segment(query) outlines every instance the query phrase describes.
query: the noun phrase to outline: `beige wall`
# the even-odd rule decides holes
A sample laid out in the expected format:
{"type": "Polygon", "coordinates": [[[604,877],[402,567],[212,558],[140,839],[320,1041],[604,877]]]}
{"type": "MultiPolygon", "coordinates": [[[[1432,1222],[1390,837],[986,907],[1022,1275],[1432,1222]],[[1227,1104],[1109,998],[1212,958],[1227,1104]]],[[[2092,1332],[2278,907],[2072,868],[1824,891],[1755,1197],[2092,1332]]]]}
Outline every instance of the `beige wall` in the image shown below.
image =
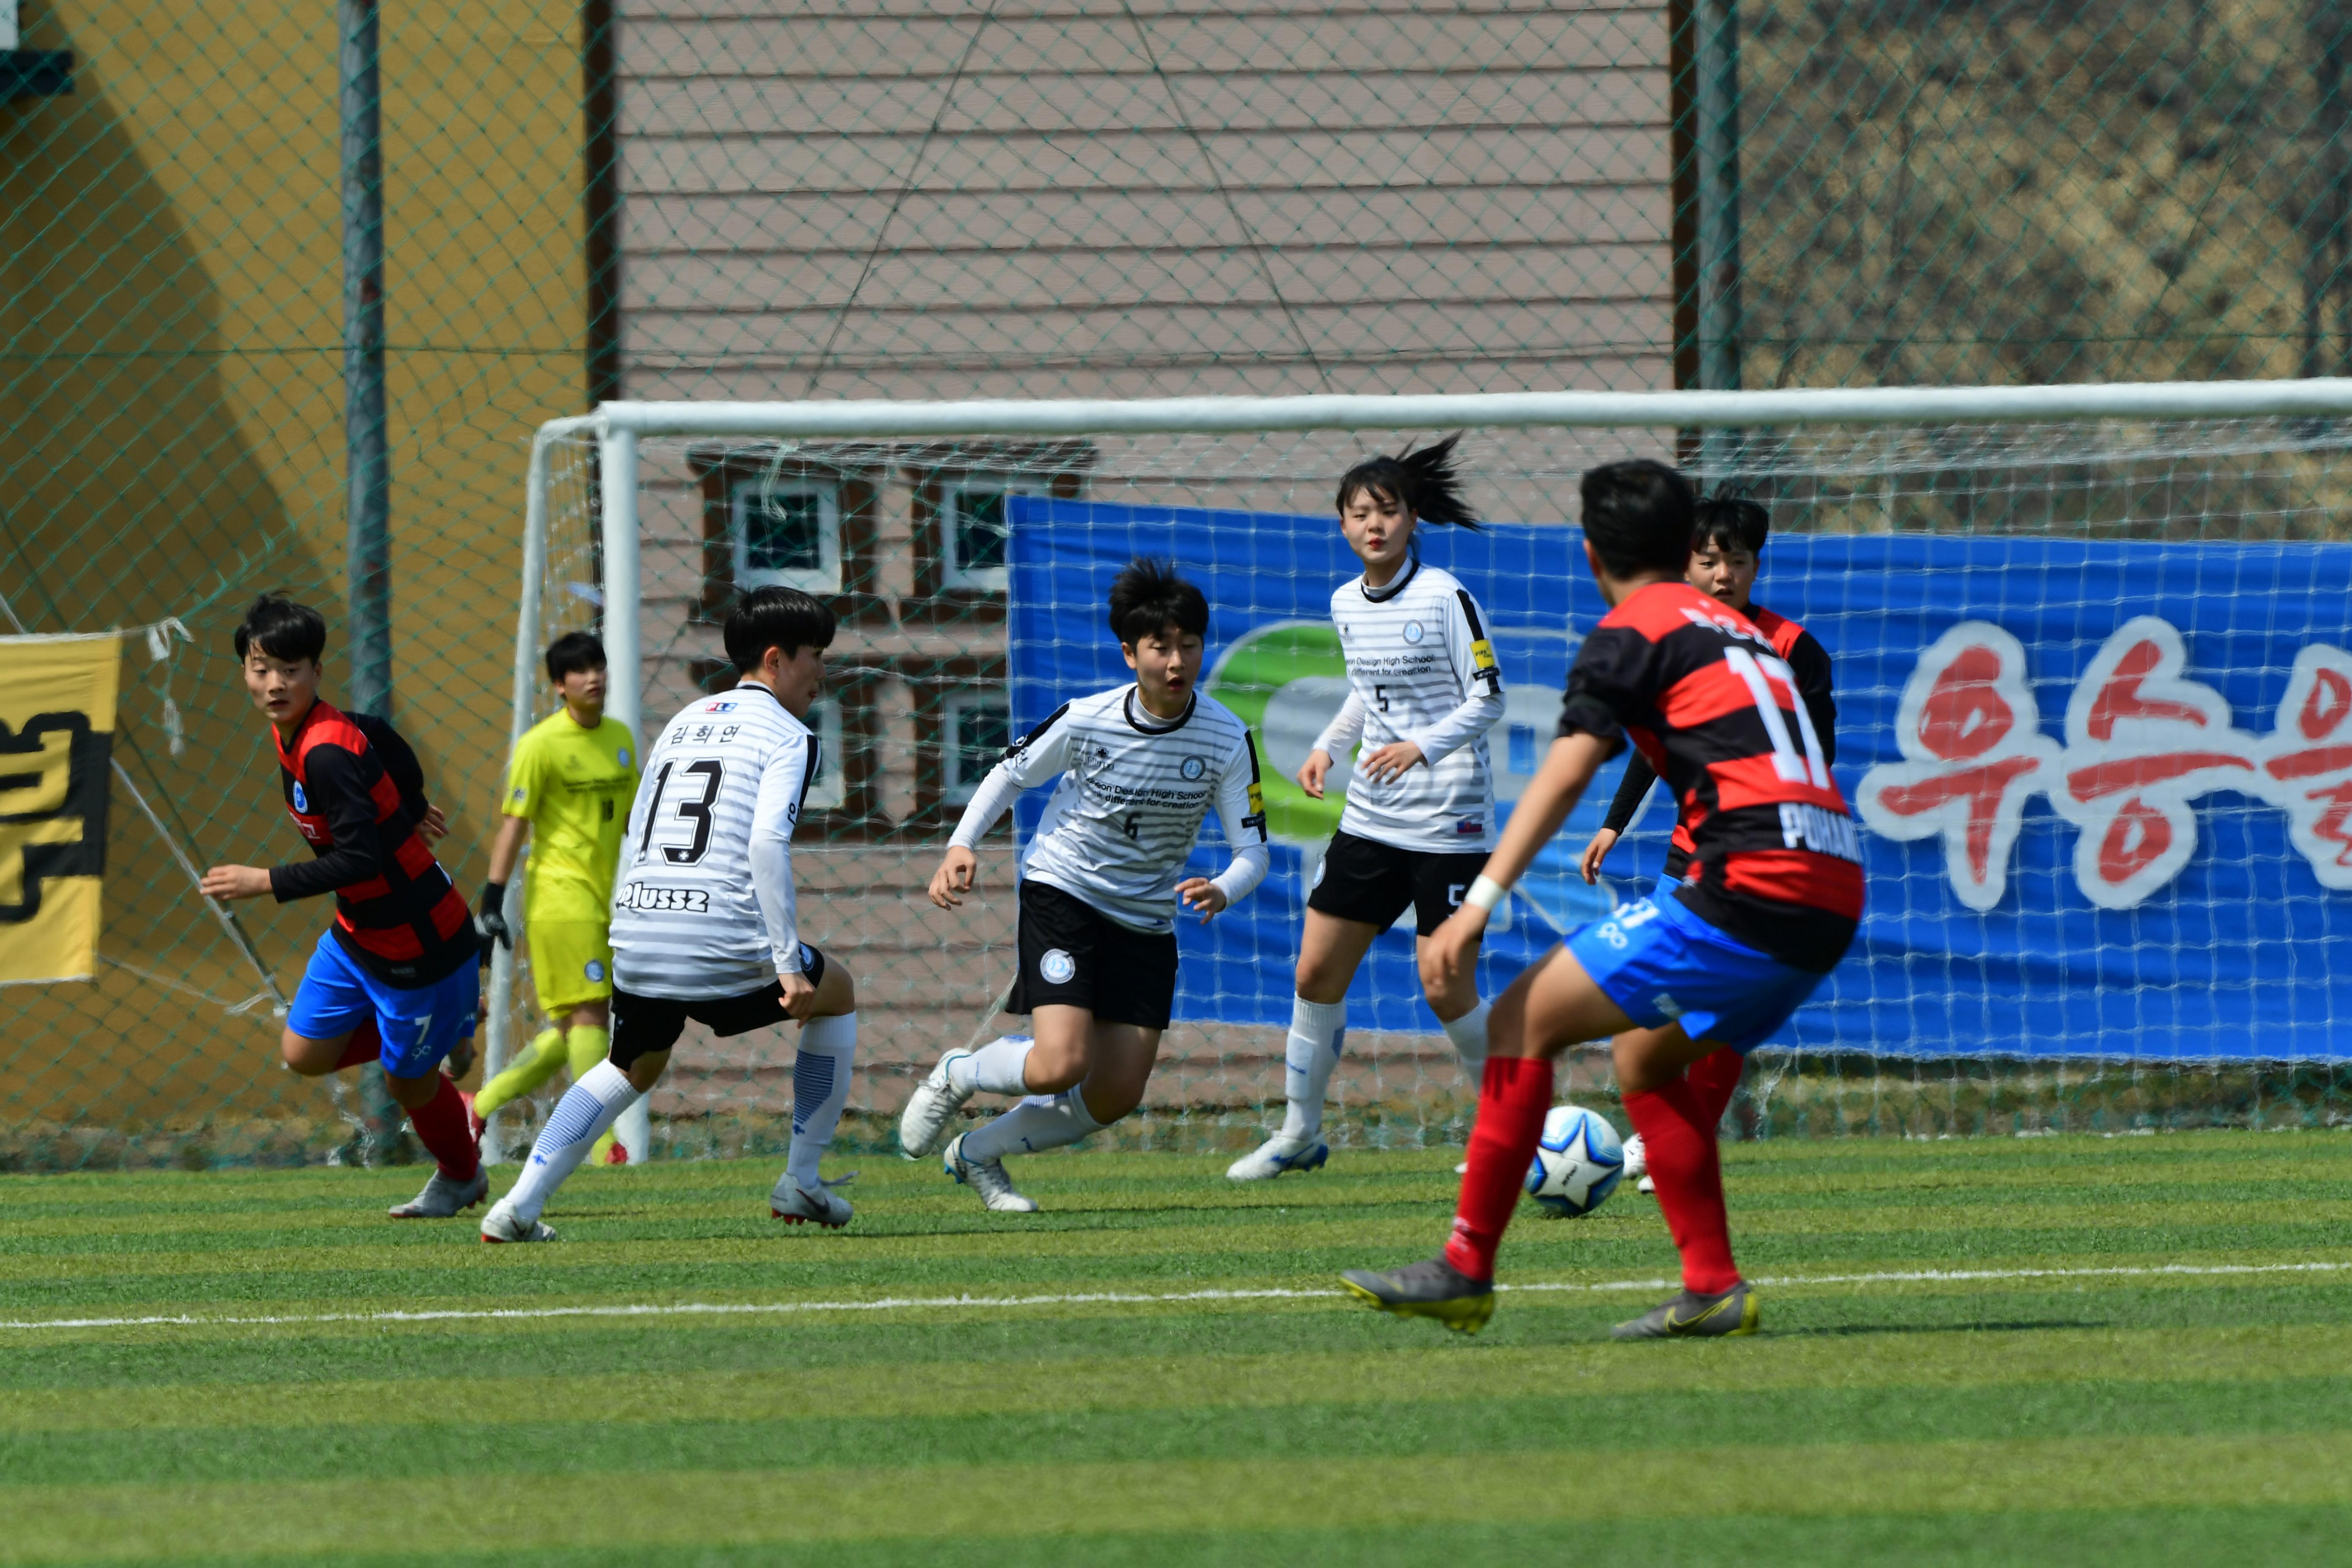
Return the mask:
{"type": "Polygon", "coordinates": [[[621,34],[626,386],[631,396],[1042,395],[1668,386],[1666,21],[1662,5],[1379,4],[1339,16],[1288,0],[1213,8],[1182,0],[1095,1],[1011,16],[982,5],[817,1],[759,20],[705,20],[684,0],[629,0],[621,34]]]}
{"type": "MultiPolygon", "coordinates": [[[[160,679],[141,652],[127,664],[120,753],[197,859],[272,862],[305,854],[278,807],[274,763],[237,687],[226,634],[255,591],[288,587],[341,620],[344,454],[334,5],[265,0],[163,5],[51,0],[29,11],[26,47],[75,51],[75,94],[0,108],[0,524],[7,596],[36,629],[91,629],[179,616],[197,637],[172,678],[191,744],[174,759],[162,736],[160,679]]],[[[383,71],[397,716],[459,825],[445,859],[471,876],[501,764],[524,458],[536,423],[584,406],[578,14],[572,5],[443,3],[383,7],[383,71]]],[[[285,1106],[316,1094],[275,1071],[268,1012],[227,1018],[218,1004],[259,989],[120,789],[114,800],[101,982],[0,996],[10,1076],[0,1121],[185,1117],[226,1100],[285,1106]]],[[[327,914],[323,903],[275,908],[247,906],[263,954],[289,989],[327,914]]]]}

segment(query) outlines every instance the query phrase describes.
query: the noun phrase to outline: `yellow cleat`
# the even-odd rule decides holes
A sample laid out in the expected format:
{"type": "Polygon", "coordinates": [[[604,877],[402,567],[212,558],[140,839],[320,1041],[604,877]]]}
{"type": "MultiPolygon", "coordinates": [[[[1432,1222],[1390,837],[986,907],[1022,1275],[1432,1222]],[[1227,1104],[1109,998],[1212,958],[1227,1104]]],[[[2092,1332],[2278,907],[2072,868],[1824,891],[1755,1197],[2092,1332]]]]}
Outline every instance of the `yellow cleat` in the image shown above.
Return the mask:
{"type": "Polygon", "coordinates": [[[1386,1273],[1362,1269],[1348,1270],[1340,1279],[1347,1290],[1369,1305],[1400,1317],[1433,1319],[1454,1331],[1474,1335],[1492,1319],[1495,1302],[1492,1282],[1470,1279],[1439,1257],[1386,1273]]]}

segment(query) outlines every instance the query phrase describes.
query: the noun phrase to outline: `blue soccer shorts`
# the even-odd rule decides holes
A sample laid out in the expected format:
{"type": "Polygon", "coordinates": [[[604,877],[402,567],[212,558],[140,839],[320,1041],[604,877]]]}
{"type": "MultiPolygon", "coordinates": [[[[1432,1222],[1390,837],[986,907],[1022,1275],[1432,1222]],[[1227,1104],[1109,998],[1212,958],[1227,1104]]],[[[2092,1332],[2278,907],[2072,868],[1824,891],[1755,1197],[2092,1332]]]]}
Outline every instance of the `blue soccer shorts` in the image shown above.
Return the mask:
{"type": "Polygon", "coordinates": [[[1693,912],[1676,897],[1662,894],[1621,905],[1607,917],[1585,924],[1569,937],[1564,945],[1596,983],[1638,1027],[1657,1028],[1678,1022],[1692,1040],[1712,1039],[1745,1056],[1774,1033],[1827,976],[1789,965],[1727,935],[1693,912]]]}
{"type": "Polygon", "coordinates": [[[380,1061],[388,1076],[404,1079],[422,1078],[435,1070],[457,1043],[475,1034],[479,982],[478,965],[468,962],[431,985],[412,989],[394,988],[373,977],[351,957],[331,931],[321,936],[303,976],[287,1020],[287,1028],[308,1039],[327,1039],[346,1034],[373,1016],[383,1039],[380,1061]]]}

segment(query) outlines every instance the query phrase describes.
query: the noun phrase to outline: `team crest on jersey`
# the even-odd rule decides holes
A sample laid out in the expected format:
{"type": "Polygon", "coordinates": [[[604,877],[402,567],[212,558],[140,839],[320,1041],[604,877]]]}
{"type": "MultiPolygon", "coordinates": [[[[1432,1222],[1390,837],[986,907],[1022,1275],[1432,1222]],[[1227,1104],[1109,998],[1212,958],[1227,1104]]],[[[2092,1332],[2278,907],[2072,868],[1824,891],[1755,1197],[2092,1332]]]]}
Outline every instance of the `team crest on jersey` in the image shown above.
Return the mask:
{"type": "Polygon", "coordinates": [[[600,960],[590,959],[586,963],[584,969],[585,977],[591,982],[601,983],[605,979],[605,967],[600,960]]]}
{"type": "Polygon", "coordinates": [[[307,796],[302,784],[298,780],[292,786],[291,799],[295,810],[299,813],[306,813],[310,810],[307,796]]]}
{"type": "Polygon", "coordinates": [[[1180,766],[1181,776],[1187,781],[1198,781],[1204,775],[1206,769],[1205,759],[1196,755],[1184,758],[1180,766]]]}
{"type": "Polygon", "coordinates": [[[618,748],[615,754],[617,763],[624,767],[632,766],[632,756],[630,749],[626,747],[618,748]]]}
{"type": "Polygon", "coordinates": [[[1417,620],[1408,620],[1403,626],[1403,639],[1410,644],[1420,644],[1425,637],[1425,630],[1422,623],[1417,620]]]}
{"type": "Polygon", "coordinates": [[[1039,960],[1039,971],[1042,977],[1050,984],[1060,984],[1067,983],[1075,977],[1076,966],[1073,958],[1066,951],[1056,948],[1045,952],[1039,960]]]}

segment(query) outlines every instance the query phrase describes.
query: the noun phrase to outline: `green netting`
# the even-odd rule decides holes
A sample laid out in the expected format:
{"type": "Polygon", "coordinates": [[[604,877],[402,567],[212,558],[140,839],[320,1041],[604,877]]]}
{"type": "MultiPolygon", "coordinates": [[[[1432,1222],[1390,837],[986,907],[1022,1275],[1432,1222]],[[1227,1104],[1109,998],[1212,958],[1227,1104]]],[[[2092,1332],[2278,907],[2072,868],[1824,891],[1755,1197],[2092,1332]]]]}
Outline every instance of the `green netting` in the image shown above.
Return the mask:
{"type": "MultiPolygon", "coordinates": [[[[766,8],[592,0],[581,6],[405,5],[382,16],[383,340],[390,481],[390,706],[455,821],[444,856],[468,892],[479,881],[505,743],[524,453],[534,426],[605,397],[793,398],[1979,383],[2341,374],[2352,368],[2351,174],[2341,7],[2198,0],[2139,4],[1483,4],[850,0],[766,8]]],[[[0,594],[34,632],[183,621],[194,640],[167,663],[128,643],[117,758],[195,863],[292,858],[266,742],[236,683],[226,632],[257,590],[289,588],[349,624],[345,325],[336,9],[320,5],[26,0],[22,53],[0,69],[0,594]],[[165,683],[185,726],[176,749],[163,723],[165,683]]],[[[203,908],[156,829],[118,793],[110,819],[105,937],[95,983],[0,993],[0,1163],[304,1157],[346,1142],[350,1129],[325,1091],[278,1071],[261,977],[203,908]]],[[[1002,606],[919,574],[948,506],[901,485],[873,524],[877,576],[844,657],[898,696],[851,749],[863,800],[901,835],[938,831],[936,735],[956,690],[987,693],[1002,606]]],[[[2047,508],[1958,508],[1926,479],[1800,499],[1840,527],[2050,528],[2047,508]]],[[[2154,461],[2155,500],[2067,500],[2063,522],[2195,534],[2198,477],[2154,461]]],[[[245,907],[255,946],[289,988],[322,920],[319,906],[245,907]]],[[[1804,1125],[1881,1127],[1882,1080],[1846,1062],[1819,1081],[1874,1086],[1804,1125]]],[[[1993,1126],[1966,1088],[1949,1090],[1953,1127],[1993,1126]]],[[[2228,1114],[2260,1119],[2273,1089],[2254,1082],[2228,1114]]],[[[691,593],[652,645],[711,608],[691,593]]]]}

